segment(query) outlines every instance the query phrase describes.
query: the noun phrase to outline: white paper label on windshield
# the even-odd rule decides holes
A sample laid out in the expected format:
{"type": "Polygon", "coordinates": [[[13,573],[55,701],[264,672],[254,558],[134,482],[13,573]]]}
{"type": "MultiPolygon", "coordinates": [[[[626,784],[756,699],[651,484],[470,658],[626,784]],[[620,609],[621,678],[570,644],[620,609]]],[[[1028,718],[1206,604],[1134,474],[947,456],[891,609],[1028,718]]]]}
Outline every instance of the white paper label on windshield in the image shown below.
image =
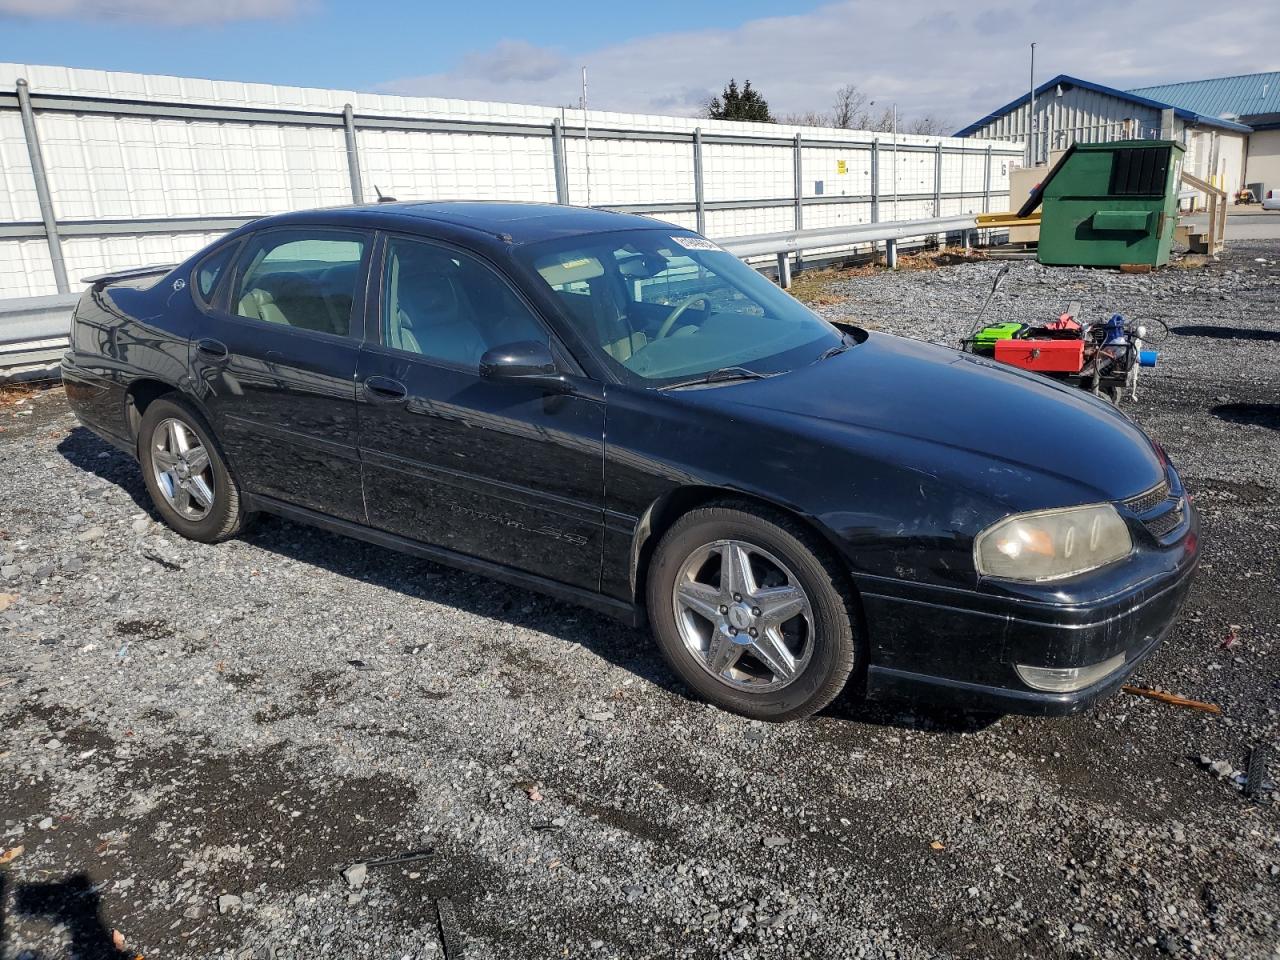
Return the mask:
{"type": "Polygon", "coordinates": [[[673,236],[672,239],[685,249],[719,251],[722,249],[711,241],[700,237],[678,236],[673,236]]]}

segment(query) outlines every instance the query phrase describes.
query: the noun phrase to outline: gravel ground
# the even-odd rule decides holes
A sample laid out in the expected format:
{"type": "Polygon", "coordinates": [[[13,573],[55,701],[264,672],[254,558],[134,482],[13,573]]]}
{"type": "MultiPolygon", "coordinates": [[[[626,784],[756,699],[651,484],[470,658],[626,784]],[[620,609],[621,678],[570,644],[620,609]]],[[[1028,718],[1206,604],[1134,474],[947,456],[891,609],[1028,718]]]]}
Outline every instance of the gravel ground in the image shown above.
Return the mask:
{"type": "MultiPolygon", "coordinates": [[[[1222,706],[1218,717],[1121,694],[1077,719],[983,718],[840,701],[812,721],[777,726],[748,722],[691,701],[641,633],[566,605],[282,521],[264,520],[241,539],[215,547],[186,542],[156,524],[135,464],[76,425],[57,389],[0,405],[0,859],[0,959],[24,958],[501,957],[1274,957],[1280,955],[1280,826],[1276,794],[1246,798],[1237,772],[1256,743],[1277,749],[1278,491],[1280,452],[1280,243],[1234,248],[1222,264],[1137,277],[1015,264],[992,316],[1041,321],[1076,299],[1088,310],[1162,319],[1174,329],[1131,412],[1171,451],[1203,511],[1204,566],[1181,622],[1136,680],[1222,706]]],[[[977,262],[933,271],[837,279],[825,286],[820,310],[889,331],[953,342],[985,292],[995,265],[977,262]]]]}

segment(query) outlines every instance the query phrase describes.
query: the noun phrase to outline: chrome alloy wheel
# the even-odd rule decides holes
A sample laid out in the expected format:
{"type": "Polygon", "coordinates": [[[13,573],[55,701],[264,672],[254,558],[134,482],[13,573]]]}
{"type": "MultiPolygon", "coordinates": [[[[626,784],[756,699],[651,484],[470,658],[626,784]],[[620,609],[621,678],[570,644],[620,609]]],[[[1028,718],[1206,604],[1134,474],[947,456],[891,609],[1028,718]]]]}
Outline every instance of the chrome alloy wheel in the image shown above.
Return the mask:
{"type": "Polygon", "coordinates": [[[151,439],[151,456],[155,481],[166,501],[184,520],[199,521],[204,519],[212,509],[214,501],[214,483],[210,458],[199,437],[188,425],[178,419],[168,418],[157,424],[151,439]]]}
{"type": "Polygon", "coordinates": [[[814,617],[810,600],[792,571],[776,557],[756,545],[736,540],[718,540],[697,549],[687,558],[676,577],[673,592],[675,619],[683,642],[701,666],[716,679],[733,688],[755,692],[772,691],[786,686],[799,676],[810,661],[815,645],[814,617]]]}

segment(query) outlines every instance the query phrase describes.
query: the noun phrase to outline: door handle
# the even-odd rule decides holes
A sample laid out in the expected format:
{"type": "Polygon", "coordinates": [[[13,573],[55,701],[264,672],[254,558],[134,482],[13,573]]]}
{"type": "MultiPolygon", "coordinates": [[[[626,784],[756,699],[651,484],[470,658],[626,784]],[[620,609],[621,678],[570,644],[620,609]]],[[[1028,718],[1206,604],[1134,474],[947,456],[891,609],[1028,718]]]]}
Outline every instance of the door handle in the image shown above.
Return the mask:
{"type": "Polygon", "coordinates": [[[213,360],[226,360],[229,355],[228,346],[217,340],[209,338],[205,338],[198,341],[196,345],[196,350],[203,358],[213,360]]]}
{"type": "Polygon", "coordinates": [[[404,401],[408,395],[408,391],[405,385],[397,380],[380,376],[370,376],[364,382],[364,388],[366,395],[371,401],[386,403],[396,403],[404,401]]]}

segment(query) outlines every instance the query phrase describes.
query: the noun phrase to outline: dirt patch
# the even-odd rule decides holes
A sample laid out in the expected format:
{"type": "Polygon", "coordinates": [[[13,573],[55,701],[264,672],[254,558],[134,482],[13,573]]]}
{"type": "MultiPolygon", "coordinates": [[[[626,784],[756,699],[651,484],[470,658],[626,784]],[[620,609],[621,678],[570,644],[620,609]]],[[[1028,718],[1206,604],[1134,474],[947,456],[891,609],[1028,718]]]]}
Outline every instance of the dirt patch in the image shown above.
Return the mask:
{"type": "Polygon", "coordinates": [[[153,641],[169,639],[174,636],[173,630],[168,622],[160,619],[133,619],[116,622],[114,629],[115,633],[120,636],[136,640],[149,640],[153,641]]]}
{"type": "MultiPolygon", "coordinates": [[[[336,877],[341,865],[401,851],[406,818],[417,798],[412,787],[387,777],[332,779],[310,773],[277,750],[221,756],[191,745],[129,754],[95,768],[99,795],[83,809],[55,815],[53,827],[22,838],[26,846],[11,884],[18,909],[11,918],[13,943],[47,943],[61,921],[74,951],[85,956],[103,956],[104,930],[117,929],[166,953],[179,949],[208,957],[234,941],[239,918],[217,913],[217,898],[226,892],[242,898],[251,910],[254,900],[336,877]],[[82,909],[91,901],[98,923],[89,922],[82,909]]],[[[48,809],[49,798],[21,783],[0,787],[5,809],[22,818],[42,816],[48,809]]]]}
{"type": "Polygon", "coordinates": [[[342,674],[334,670],[323,670],[311,674],[288,703],[271,705],[254,713],[254,720],[260,724],[269,724],[300,717],[315,717],[323,706],[334,703],[345,685],[340,680],[342,674]]]}
{"type": "Polygon", "coordinates": [[[1205,477],[1198,480],[1191,484],[1199,505],[1206,502],[1221,503],[1233,503],[1241,505],[1255,505],[1269,503],[1276,494],[1276,490],[1255,482],[1205,477]]]}

